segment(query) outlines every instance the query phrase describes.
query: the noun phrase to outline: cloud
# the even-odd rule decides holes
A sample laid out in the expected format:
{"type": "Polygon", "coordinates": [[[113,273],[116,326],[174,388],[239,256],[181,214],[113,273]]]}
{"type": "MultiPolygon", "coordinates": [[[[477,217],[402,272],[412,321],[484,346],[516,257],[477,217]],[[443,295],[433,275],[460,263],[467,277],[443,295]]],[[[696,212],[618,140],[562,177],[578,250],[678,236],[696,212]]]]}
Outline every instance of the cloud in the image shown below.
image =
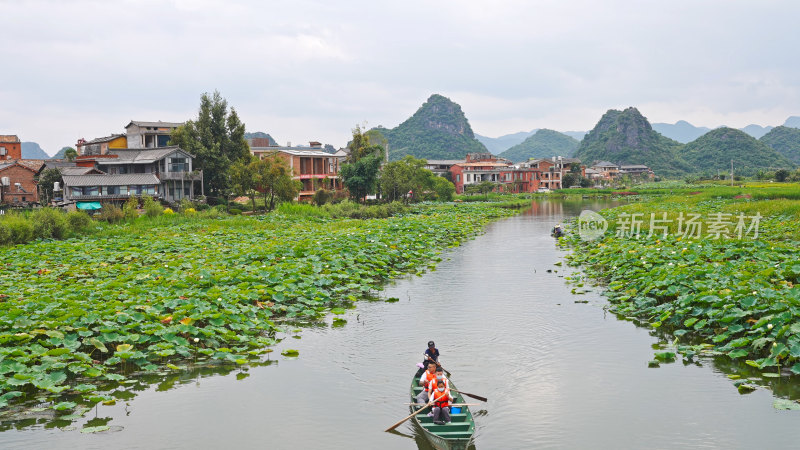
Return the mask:
{"type": "Polygon", "coordinates": [[[387,4],[358,0],[332,3],[306,0],[283,2],[197,0],[95,1],[0,1],[0,16],[4,17],[2,60],[15,62],[16,70],[0,72],[1,132],[16,133],[52,152],[82,137],[120,132],[129,119],[182,120],[195,116],[201,93],[219,90],[238,111],[250,130],[264,130],[281,139],[301,142],[314,139],[342,146],[356,123],[395,126],[414,112],[431,93],[442,93],[462,105],[476,133],[494,135],[545,127],[563,130],[591,128],[606,109],[636,106],[652,120],[673,122],[684,118],[698,125],[715,126],[723,120],[737,127],[753,122],[776,125],[797,112],[800,62],[790,56],[800,34],[793,22],[800,12],[798,2],[774,0],[756,3],[726,0],[651,2],[629,0],[587,1],[413,1],[387,4]]]}

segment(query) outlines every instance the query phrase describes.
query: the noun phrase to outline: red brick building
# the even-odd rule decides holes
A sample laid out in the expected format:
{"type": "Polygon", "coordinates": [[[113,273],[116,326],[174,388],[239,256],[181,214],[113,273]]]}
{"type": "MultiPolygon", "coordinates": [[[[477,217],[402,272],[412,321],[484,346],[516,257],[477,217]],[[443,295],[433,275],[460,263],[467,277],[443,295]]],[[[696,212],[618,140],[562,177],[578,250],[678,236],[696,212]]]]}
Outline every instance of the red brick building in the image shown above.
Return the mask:
{"type": "Polygon", "coordinates": [[[16,135],[0,135],[0,161],[5,160],[14,160],[21,159],[21,143],[19,139],[16,135]]]}
{"type": "Polygon", "coordinates": [[[38,192],[38,187],[35,178],[44,166],[44,162],[40,160],[17,160],[0,163],[0,203],[6,204],[19,205],[34,203],[38,203],[39,199],[38,192]]]}

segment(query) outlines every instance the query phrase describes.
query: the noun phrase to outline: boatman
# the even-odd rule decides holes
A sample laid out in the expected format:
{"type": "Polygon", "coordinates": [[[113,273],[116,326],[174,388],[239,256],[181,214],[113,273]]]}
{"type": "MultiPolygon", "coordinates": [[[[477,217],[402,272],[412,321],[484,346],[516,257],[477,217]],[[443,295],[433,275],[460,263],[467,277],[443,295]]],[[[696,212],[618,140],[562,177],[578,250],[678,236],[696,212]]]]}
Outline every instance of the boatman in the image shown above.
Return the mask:
{"type": "Polygon", "coordinates": [[[425,360],[423,362],[423,367],[427,367],[428,362],[432,361],[436,363],[437,367],[439,365],[438,360],[440,354],[438,349],[436,347],[434,341],[428,341],[428,347],[424,353],[425,360]]]}
{"type": "Polygon", "coordinates": [[[445,387],[445,381],[438,381],[436,390],[434,390],[429,402],[433,405],[433,422],[438,425],[443,425],[451,421],[450,414],[450,409],[451,401],[454,401],[449,389],[445,387]]]}
{"type": "Polygon", "coordinates": [[[427,370],[423,372],[419,380],[419,384],[423,389],[417,397],[417,403],[424,404],[428,402],[429,398],[429,393],[428,388],[431,384],[436,382],[436,363],[432,361],[428,363],[427,370]]]}

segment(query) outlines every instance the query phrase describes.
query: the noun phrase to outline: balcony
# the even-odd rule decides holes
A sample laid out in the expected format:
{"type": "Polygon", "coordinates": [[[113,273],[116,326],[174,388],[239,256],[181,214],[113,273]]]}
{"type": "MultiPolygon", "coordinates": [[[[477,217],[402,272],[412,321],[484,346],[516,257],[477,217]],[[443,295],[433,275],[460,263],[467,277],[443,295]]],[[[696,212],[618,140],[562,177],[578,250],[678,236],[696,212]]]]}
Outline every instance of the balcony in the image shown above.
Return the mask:
{"type": "Polygon", "coordinates": [[[197,170],[192,172],[159,172],[157,175],[160,180],[163,181],[171,180],[172,181],[202,181],[202,170],[197,170]]]}

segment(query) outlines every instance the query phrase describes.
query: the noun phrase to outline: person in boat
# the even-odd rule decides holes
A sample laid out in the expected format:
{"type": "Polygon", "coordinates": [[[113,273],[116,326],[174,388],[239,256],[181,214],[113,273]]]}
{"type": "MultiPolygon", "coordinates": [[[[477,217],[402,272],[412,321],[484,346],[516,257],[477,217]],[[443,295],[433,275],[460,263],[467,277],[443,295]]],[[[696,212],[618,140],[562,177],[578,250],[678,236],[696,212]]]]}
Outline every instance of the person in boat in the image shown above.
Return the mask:
{"type": "Polygon", "coordinates": [[[556,237],[560,237],[564,235],[562,228],[560,224],[558,224],[552,229],[551,234],[552,236],[556,237]]]}
{"type": "Polygon", "coordinates": [[[436,347],[434,341],[428,341],[428,348],[425,350],[424,355],[425,358],[423,362],[423,366],[427,367],[428,362],[432,361],[436,363],[437,367],[439,365],[438,360],[440,354],[438,349],[436,347]]]}
{"type": "Polygon", "coordinates": [[[432,361],[428,363],[426,371],[422,373],[419,381],[419,385],[423,387],[422,391],[418,394],[417,399],[417,403],[424,404],[428,402],[429,398],[429,386],[437,381],[436,378],[436,363],[432,361]]]}
{"type": "Polygon", "coordinates": [[[433,406],[432,410],[433,414],[433,422],[439,425],[443,425],[451,421],[450,412],[450,407],[451,403],[454,399],[451,394],[449,388],[446,387],[444,381],[438,381],[436,389],[433,392],[429,401],[433,406]]]}

